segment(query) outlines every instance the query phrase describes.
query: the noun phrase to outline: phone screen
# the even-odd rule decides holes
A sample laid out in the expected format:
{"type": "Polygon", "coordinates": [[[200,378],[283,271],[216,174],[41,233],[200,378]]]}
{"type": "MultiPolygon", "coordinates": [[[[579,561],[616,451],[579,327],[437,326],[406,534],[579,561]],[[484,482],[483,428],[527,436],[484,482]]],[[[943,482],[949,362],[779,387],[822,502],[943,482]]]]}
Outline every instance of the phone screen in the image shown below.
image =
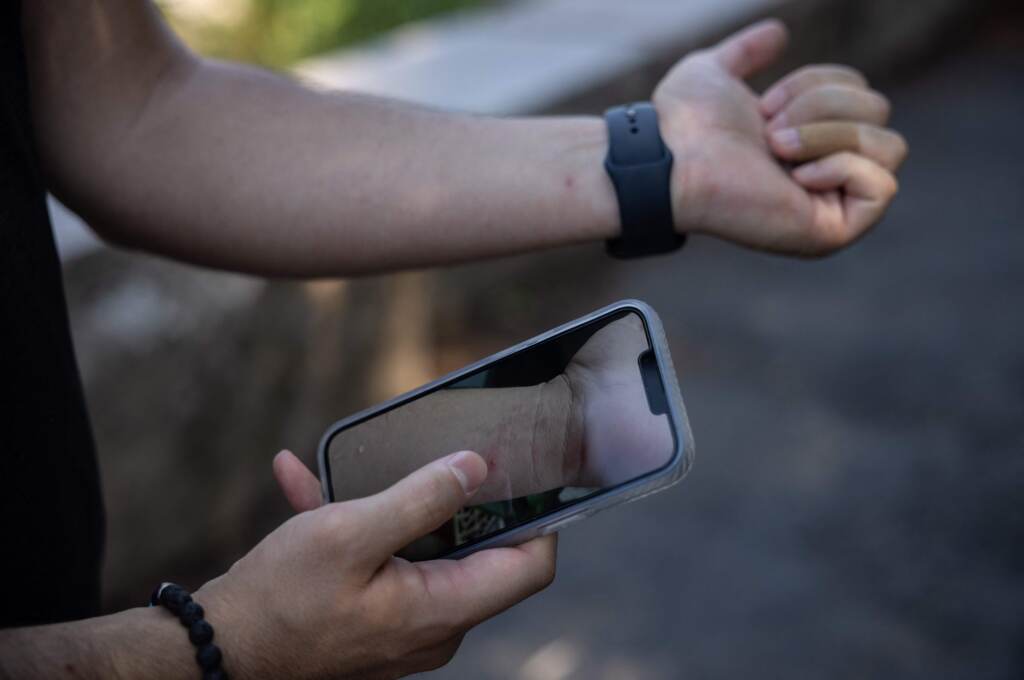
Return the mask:
{"type": "Polygon", "coordinates": [[[404,403],[351,424],[335,433],[327,445],[327,475],[335,502],[376,494],[430,461],[460,450],[473,450],[485,458],[489,468],[488,477],[467,506],[437,530],[409,545],[397,554],[411,560],[435,559],[667,466],[675,449],[676,436],[669,419],[664,387],[642,317],[634,311],[617,311],[524,349],[404,403]]]}

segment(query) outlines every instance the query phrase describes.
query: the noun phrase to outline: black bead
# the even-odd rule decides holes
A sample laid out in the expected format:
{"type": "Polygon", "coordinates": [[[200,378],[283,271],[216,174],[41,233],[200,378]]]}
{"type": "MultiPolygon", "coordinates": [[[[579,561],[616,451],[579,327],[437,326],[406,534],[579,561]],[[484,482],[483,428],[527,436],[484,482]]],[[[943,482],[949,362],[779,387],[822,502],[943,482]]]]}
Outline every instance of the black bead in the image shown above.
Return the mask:
{"type": "Polygon", "coordinates": [[[204,609],[197,603],[190,600],[180,609],[179,617],[183,625],[189,627],[196,622],[204,618],[204,609]]]}
{"type": "Polygon", "coordinates": [[[189,638],[193,646],[200,647],[211,642],[214,635],[214,631],[211,625],[206,620],[198,620],[191,625],[189,629],[189,638]]]}
{"type": "Polygon", "coordinates": [[[161,594],[161,600],[166,607],[174,613],[178,613],[185,604],[189,603],[192,599],[189,593],[179,586],[172,584],[165,587],[161,594]]]}
{"type": "Polygon", "coordinates": [[[217,668],[220,664],[222,657],[221,649],[213,644],[206,644],[198,648],[196,654],[196,659],[201,668],[205,670],[212,670],[217,668]]]}
{"type": "Polygon", "coordinates": [[[203,671],[203,680],[228,680],[228,676],[224,670],[220,669],[214,669],[216,670],[203,671]]]}

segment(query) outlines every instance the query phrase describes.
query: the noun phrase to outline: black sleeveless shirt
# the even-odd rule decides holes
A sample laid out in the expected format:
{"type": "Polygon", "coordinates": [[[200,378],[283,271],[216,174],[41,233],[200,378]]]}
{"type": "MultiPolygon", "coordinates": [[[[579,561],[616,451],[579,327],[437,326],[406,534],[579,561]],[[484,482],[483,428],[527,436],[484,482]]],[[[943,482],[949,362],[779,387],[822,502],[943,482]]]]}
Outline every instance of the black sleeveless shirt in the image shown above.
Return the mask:
{"type": "Polygon", "coordinates": [[[0,3],[0,127],[0,406],[0,570],[3,586],[0,598],[0,627],[59,621],[97,615],[99,608],[100,565],[104,530],[100,484],[90,428],[70,337],[61,272],[45,202],[44,186],[35,152],[29,112],[28,88],[21,32],[20,1],[0,3]]]}

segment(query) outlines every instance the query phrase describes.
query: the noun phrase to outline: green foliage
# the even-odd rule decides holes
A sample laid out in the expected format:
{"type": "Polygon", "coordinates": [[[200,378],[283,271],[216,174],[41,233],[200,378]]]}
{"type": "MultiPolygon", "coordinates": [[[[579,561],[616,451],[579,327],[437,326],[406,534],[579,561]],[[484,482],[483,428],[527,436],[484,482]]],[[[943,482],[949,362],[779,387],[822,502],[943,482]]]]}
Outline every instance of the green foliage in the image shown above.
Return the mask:
{"type": "Polygon", "coordinates": [[[183,20],[175,15],[173,0],[166,0],[164,7],[172,24],[195,48],[207,55],[255,63],[276,68],[283,68],[305,57],[364,40],[399,25],[453,10],[485,4],[489,0],[248,0],[239,20],[228,25],[183,20]]]}

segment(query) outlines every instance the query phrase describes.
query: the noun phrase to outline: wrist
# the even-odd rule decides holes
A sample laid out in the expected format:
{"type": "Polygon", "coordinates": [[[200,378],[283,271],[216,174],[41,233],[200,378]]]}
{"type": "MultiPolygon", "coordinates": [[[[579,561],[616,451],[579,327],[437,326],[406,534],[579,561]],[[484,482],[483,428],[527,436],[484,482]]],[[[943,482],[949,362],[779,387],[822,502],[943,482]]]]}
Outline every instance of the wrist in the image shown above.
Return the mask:
{"type": "Polygon", "coordinates": [[[542,393],[544,401],[542,411],[554,415],[547,424],[548,432],[546,439],[554,444],[548,454],[562,463],[558,472],[559,486],[580,486],[583,470],[584,457],[583,442],[583,420],[582,401],[568,374],[561,374],[544,385],[542,393]]]}
{"type": "Polygon", "coordinates": [[[670,182],[671,200],[676,233],[685,234],[700,231],[699,226],[703,221],[703,185],[698,171],[702,165],[699,161],[699,148],[689,143],[692,137],[690,133],[694,125],[672,100],[656,92],[651,101],[658,114],[659,128],[663,141],[672,153],[674,159],[670,182]]]}
{"type": "Polygon", "coordinates": [[[604,161],[608,148],[608,131],[603,119],[596,117],[581,117],[570,119],[572,124],[562,139],[562,151],[560,155],[562,167],[560,179],[563,191],[579,218],[573,222],[579,222],[585,231],[581,240],[604,240],[618,236],[621,231],[620,215],[614,187],[604,168],[604,161]]]}
{"type": "MultiPolygon", "coordinates": [[[[214,629],[214,642],[221,648],[223,655],[222,667],[232,680],[242,680],[263,675],[259,672],[264,665],[269,668],[259,654],[253,652],[253,648],[245,643],[253,639],[249,633],[260,630],[266,622],[250,616],[235,616],[231,614],[244,611],[231,601],[228,590],[224,587],[227,583],[227,575],[223,575],[206,583],[193,594],[193,599],[203,607],[206,619],[214,629]]],[[[182,630],[185,643],[189,643],[187,631],[182,630]]],[[[187,660],[193,661],[194,648],[187,660]]]]}
{"type": "Polygon", "coordinates": [[[188,639],[187,633],[174,617],[156,607],[143,607],[125,611],[119,614],[95,620],[93,624],[97,639],[102,640],[109,660],[110,674],[103,677],[122,678],[154,677],[186,680],[196,677],[197,669],[194,659],[194,650],[188,639]]]}

